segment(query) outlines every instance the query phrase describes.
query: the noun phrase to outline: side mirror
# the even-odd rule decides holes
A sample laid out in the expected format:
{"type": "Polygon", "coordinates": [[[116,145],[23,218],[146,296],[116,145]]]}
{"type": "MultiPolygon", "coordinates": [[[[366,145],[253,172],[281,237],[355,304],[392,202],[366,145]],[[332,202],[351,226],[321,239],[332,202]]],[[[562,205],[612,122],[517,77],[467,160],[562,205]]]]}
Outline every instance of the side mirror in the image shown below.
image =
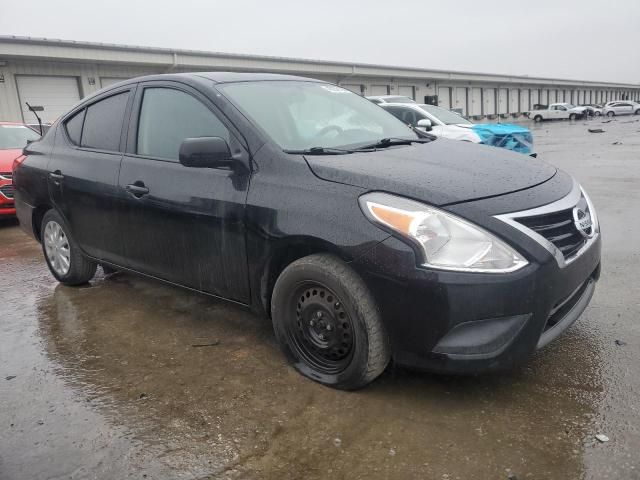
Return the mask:
{"type": "Polygon", "coordinates": [[[428,119],[422,119],[417,121],[417,128],[421,128],[425,130],[426,131],[431,131],[432,129],[432,124],[430,120],[428,119]]]}
{"type": "Polygon", "coordinates": [[[199,168],[218,168],[231,167],[234,162],[227,143],[222,137],[200,137],[196,138],[186,138],[182,143],[179,150],[179,162],[186,167],[199,168]]]}

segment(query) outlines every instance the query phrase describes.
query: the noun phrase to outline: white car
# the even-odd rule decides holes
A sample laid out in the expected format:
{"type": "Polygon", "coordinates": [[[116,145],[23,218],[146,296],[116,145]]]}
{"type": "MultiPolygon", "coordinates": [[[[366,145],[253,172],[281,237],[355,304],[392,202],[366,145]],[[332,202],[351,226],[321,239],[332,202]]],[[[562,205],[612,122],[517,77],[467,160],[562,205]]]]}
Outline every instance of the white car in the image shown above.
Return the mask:
{"type": "Polygon", "coordinates": [[[389,103],[379,105],[410,126],[427,131],[435,136],[464,141],[483,144],[505,148],[522,153],[531,154],[533,146],[533,138],[531,132],[524,126],[508,124],[475,124],[454,112],[437,106],[425,104],[393,104],[389,103]]]}
{"type": "Polygon", "coordinates": [[[417,103],[412,99],[408,97],[404,96],[396,95],[381,95],[379,96],[367,96],[366,98],[372,102],[378,104],[378,105],[391,103],[412,104],[417,103]]]}
{"type": "Polygon", "coordinates": [[[605,106],[603,110],[603,115],[606,115],[610,117],[617,115],[632,115],[630,114],[640,115],[640,103],[632,101],[627,100],[625,101],[618,101],[608,102],[605,106]]]}
{"type": "Polygon", "coordinates": [[[532,119],[536,122],[541,122],[545,120],[567,119],[574,120],[586,115],[586,107],[577,107],[569,103],[553,103],[546,108],[533,110],[528,113],[528,117],[532,119]]]}

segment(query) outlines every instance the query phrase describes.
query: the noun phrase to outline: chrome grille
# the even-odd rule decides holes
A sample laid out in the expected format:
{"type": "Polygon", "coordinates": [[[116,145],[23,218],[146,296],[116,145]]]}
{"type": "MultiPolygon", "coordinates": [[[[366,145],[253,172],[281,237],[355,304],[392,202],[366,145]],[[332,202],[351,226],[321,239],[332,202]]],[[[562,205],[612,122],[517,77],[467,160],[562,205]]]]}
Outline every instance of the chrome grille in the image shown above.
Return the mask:
{"type": "Polygon", "coordinates": [[[11,180],[12,178],[12,172],[0,172],[0,179],[7,180],[11,180]]]}
{"type": "Polygon", "coordinates": [[[0,186],[0,193],[9,199],[13,199],[14,195],[14,190],[13,185],[10,184],[6,185],[0,186]]]}
{"type": "Polygon", "coordinates": [[[573,215],[573,209],[570,209],[531,217],[523,217],[515,220],[537,233],[546,239],[559,249],[565,259],[570,258],[578,252],[586,243],[587,239],[576,227],[573,215]]]}

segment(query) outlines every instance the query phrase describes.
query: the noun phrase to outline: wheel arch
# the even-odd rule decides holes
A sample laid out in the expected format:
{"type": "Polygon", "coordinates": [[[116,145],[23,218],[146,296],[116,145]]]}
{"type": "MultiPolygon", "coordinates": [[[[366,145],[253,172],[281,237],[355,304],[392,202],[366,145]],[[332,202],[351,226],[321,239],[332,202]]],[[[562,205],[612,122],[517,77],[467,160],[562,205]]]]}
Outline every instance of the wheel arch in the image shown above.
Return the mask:
{"type": "Polygon", "coordinates": [[[322,253],[332,254],[346,262],[350,260],[339,247],[326,240],[315,237],[303,236],[287,237],[279,242],[274,247],[271,254],[267,260],[260,276],[259,293],[259,301],[260,307],[268,318],[271,318],[271,300],[275,284],[278,278],[287,266],[299,259],[310,255],[322,253]]]}
{"type": "Polygon", "coordinates": [[[49,204],[40,204],[34,208],[32,215],[32,229],[34,236],[38,242],[41,242],[41,231],[42,221],[45,215],[49,210],[53,209],[53,206],[49,204]]]}

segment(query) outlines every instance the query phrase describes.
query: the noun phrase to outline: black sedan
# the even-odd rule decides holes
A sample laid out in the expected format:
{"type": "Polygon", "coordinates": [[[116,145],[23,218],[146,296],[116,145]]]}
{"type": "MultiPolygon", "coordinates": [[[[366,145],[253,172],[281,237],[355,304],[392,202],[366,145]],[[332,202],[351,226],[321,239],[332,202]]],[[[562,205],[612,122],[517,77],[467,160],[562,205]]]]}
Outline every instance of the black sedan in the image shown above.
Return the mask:
{"type": "Polygon", "coordinates": [[[134,272],[232,301],[271,318],[277,338],[296,370],[321,383],[346,390],[361,387],[379,376],[393,356],[395,363],[440,372],[469,373],[513,367],[568,328],[585,309],[593,293],[600,269],[600,234],[596,213],[588,196],[572,177],[548,164],[512,152],[433,137],[411,129],[375,104],[338,86],[305,78],[268,74],[198,73],[149,76],[121,82],[86,99],[52,126],[42,140],[30,144],[14,173],[16,208],[22,227],[40,242],[52,276],[66,285],[80,285],[93,279],[97,266],[134,272]]]}

